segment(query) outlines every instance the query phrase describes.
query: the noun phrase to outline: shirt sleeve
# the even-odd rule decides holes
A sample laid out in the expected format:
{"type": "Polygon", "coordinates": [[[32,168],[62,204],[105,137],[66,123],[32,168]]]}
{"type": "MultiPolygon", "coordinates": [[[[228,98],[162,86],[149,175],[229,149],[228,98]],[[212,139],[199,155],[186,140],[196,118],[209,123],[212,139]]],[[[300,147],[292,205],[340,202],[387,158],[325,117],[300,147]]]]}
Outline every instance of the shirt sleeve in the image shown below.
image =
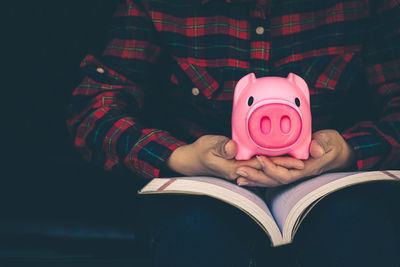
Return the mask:
{"type": "Polygon", "coordinates": [[[377,6],[371,6],[371,17],[369,33],[365,48],[365,52],[366,73],[369,85],[374,97],[373,101],[378,111],[378,119],[371,121],[361,121],[349,129],[345,130],[342,134],[346,141],[354,148],[357,161],[357,169],[362,170],[387,169],[400,167],[400,51],[400,2],[393,0],[385,0],[383,1],[371,1],[377,6]]]}
{"type": "Polygon", "coordinates": [[[146,84],[152,76],[152,69],[160,53],[161,48],[157,41],[152,23],[145,11],[145,7],[133,0],[128,0],[119,5],[113,17],[110,33],[110,40],[102,54],[97,58],[92,55],[86,56],[80,65],[85,77],[74,91],[68,112],[67,125],[76,147],[83,155],[86,160],[107,170],[126,168],[143,177],[151,178],[159,177],[161,169],[172,151],[185,143],[170,135],[169,132],[157,129],[149,129],[143,126],[138,119],[138,115],[146,99],[146,84]]]}

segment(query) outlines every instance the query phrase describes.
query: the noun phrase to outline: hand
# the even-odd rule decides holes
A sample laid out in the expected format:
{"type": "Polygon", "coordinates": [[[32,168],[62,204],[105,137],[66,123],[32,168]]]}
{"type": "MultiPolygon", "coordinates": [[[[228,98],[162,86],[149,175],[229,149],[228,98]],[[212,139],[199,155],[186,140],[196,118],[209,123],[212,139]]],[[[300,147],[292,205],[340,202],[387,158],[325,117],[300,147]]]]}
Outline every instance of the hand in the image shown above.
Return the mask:
{"type": "Polygon", "coordinates": [[[237,178],[236,169],[240,166],[246,166],[252,170],[261,169],[261,163],[255,158],[245,161],[238,161],[234,159],[237,147],[235,142],[224,136],[212,135],[206,135],[201,137],[193,143],[188,145],[182,146],[173,151],[166,163],[170,169],[181,174],[190,176],[201,175],[206,175],[224,178],[229,180],[233,180],[237,178]]]}
{"type": "Polygon", "coordinates": [[[354,150],[346,142],[340,134],[334,130],[321,130],[313,134],[310,149],[310,158],[304,161],[298,160],[291,157],[270,157],[258,156],[257,158],[262,166],[262,170],[257,170],[243,166],[239,168],[237,172],[240,176],[236,182],[240,185],[271,187],[293,182],[303,178],[319,175],[325,172],[335,170],[337,171],[349,169],[354,164],[355,160],[354,150]],[[299,168],[295,169],[287,168],[287,161],[291,161],[293,165],[295,160],[299,168]]]}

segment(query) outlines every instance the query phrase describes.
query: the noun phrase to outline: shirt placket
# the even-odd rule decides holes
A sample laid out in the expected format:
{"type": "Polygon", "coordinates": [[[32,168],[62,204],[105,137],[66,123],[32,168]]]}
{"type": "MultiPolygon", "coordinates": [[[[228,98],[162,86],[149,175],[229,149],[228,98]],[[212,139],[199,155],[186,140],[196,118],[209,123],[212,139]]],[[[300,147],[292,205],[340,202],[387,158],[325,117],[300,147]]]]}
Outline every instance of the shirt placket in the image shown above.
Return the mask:
{"type": "Polygon", "coordinates": [[[256,77],[267,76],[270,72],[269,64],[270,54],[270,35],[269,18],[267,10],[267,0],[257,0],[250,8],[251,35],[250,44],[250,70],[255,73],[256,77]]]}

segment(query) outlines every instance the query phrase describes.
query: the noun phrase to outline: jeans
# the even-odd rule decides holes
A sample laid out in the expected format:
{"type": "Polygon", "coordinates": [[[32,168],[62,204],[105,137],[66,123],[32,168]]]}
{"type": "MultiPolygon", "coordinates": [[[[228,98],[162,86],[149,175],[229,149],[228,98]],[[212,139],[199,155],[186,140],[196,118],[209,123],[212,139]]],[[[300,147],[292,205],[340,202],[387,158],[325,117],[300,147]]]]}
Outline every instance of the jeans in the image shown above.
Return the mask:
{"type": "Polygon", "coordinates": [[[292,244],[274,248],[270,246],[269,240],[263,231],[249,217],[239,210],[220,201],[206,197],[190,196],[159,196],[144,200],[146,213],[145,218],[148,223],[151,243],[154,257],[154,266],[208,266],[228,267],[261,266],[394,266],[400,266],[398,254],[399,242],[399,236],[395,229],[395,218],[396,206],[389,207],[393,200],[388,197],[383,188],[369,184],[352,187],[334,193],[319,202],[306,217],[299,229],[292,244]]]}

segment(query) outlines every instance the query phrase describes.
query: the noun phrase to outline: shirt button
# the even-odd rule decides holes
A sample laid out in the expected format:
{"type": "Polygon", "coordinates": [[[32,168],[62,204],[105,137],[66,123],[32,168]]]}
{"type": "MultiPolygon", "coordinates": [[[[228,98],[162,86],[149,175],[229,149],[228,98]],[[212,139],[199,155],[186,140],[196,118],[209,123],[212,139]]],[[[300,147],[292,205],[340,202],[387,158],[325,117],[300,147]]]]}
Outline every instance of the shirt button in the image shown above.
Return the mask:
{"type": "Polygon", "coordinates": [[[260,26],[256,28],[256,32],[258,35],[262,35],[264,32],[264,28],[261,26],[260,26]]]}
{"type": "Polygon", "coordinates": [[[193,89],[192,87],[192,94],[195,96],[199,95],[200,92],[198,88],[194,87],[193,89]]]}
{"type": "Polygon", "coordinates": [[[103,68],[99,67],[95,70],[99,73],[102,74],[105,72],[103,68]]]}

